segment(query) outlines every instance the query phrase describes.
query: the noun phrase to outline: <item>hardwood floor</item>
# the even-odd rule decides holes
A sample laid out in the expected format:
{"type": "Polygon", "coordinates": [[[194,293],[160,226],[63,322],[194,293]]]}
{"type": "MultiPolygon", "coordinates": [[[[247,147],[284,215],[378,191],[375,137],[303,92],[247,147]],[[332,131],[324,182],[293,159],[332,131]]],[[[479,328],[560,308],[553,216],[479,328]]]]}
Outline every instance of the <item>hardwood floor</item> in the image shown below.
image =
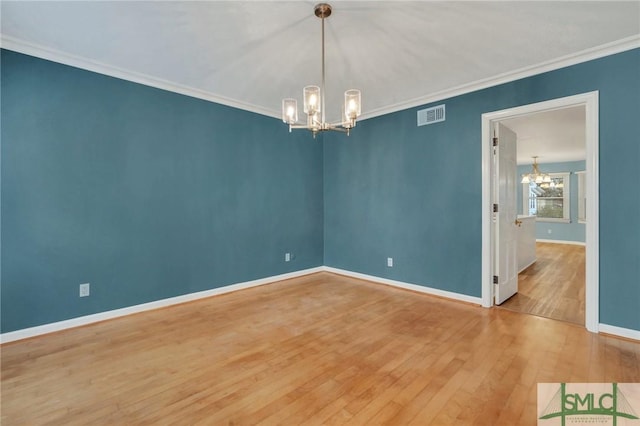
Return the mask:
{"type": "Polygon", "coordinates": [[[519,292],[504,303],[500,307],[516,311],[574,323],[581,325],[585,325],[585,247],[576,245],[548,243],[536,243],[536,250],[537,262],[519,274],[518,280],[519,292]]]}
{"type": "Polygon", "coordinates": [[[590,333],[576,325],[498,309],[488,309],[327,273],[320,273],[8,344],[2,346],[1,420],[3,425],[174,424],[236,425],[377,424],[402,425],[536,425],[536,383],[543,382],[640,382],[640,343],[590,333]]]}

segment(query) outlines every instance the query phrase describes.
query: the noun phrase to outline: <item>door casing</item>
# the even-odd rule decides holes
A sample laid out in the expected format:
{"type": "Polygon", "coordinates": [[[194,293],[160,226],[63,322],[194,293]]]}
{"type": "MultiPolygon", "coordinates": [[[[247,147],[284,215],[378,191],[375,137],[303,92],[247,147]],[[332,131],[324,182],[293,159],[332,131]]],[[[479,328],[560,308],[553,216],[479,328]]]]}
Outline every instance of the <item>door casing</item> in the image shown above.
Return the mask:
{"type": "Polygon", "coordinates": [[[587,217],[586,228],[586,257],[585,324],[588,331],[597,333],[599,329],[599,204],[598,196],[599,192],[598,158],[599,154],[599,124],[598,91],[585,93],[482,114],[482,276],[482,307],[493,307],[493,244],[491,199],[492,189],[492,137],[491,130],[495,122],[524,115],[576,106],[584,106],[586,117],[585,129],[586,161],[586,195],[587,199],[586,212],[587,217]]]}

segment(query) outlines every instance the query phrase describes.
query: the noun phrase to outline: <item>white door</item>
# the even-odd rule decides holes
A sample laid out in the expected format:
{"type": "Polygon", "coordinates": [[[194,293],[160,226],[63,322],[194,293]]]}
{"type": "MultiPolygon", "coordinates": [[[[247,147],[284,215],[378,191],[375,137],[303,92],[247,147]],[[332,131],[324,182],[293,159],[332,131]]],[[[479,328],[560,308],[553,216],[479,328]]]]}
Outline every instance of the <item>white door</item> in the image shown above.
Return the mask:
{"type": "Polygon", "coordinates": [[[494,254],[495,264],[494,269],[495,297],[495,303],[500,304],[518,292],[517,251],[517,210],[516,205],[517,193],[516,150],[517,135],[507,127],[497,122],[494,129],[498,142],[494,150],[494,204],[497,204],[497,213],[494,206],[494,227],[495,231],[494,248],[494,254]]]}

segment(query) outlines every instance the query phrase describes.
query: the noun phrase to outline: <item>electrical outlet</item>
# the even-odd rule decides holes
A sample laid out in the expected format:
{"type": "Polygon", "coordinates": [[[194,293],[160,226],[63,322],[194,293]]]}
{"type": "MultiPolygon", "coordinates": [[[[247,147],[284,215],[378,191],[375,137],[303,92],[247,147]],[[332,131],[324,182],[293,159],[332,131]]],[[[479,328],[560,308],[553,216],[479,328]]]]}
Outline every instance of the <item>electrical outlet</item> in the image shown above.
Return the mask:
{"type": "Polygon", "coordinates": [[[285,262],[289,262],[291,259],[291,254],[289,253],[285,253],[285,262]]]}
{"type": "Polygon", "coordinates": [[[389,257],[387,259],[387,267],[393,267],[393,258],[389,257]]]}
{"type": "Polygon", "coordinates": [[[551,229],[547,229],[548,234],[552,234],[552,230],[551,229]]]}
{"type": "Polygon", "coordinates": [[[79,297],[86,297],[90,295],[90,283],[79,284],[79,297]]]}

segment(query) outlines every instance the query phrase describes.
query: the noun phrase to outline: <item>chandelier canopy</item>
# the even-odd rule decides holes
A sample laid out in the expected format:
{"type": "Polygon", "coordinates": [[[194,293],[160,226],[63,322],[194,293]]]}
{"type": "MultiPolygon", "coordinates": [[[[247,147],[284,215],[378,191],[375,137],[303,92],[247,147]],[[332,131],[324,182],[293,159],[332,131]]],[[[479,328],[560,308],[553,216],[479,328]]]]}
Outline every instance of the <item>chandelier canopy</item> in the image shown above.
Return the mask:
{"type": "Polygon", "coordinates": [[[310,130],[315,138],[319,132],[331,130],[345,132],[348,136],[351,129],[355,127],[357,118],[361,113],[361,94],[359,89],[349,89],[344,94],[344,103],[342,113],[342,121],[337,123],[327,123],[325,117],[325,40],[324,21],[333,13],[330,4],[320,3],[315,6],[314,13],[321,20],[322,54],[321,52],[322,81],[320,87],[312,85],[303,88],[303,110],[307,117],[306,123],[298,123],[298,115],[297,100],[293,98],[286,98],[282,100],[282,121],[289,125],[289,130],[296,129],[305,129],[310,130]]]}

